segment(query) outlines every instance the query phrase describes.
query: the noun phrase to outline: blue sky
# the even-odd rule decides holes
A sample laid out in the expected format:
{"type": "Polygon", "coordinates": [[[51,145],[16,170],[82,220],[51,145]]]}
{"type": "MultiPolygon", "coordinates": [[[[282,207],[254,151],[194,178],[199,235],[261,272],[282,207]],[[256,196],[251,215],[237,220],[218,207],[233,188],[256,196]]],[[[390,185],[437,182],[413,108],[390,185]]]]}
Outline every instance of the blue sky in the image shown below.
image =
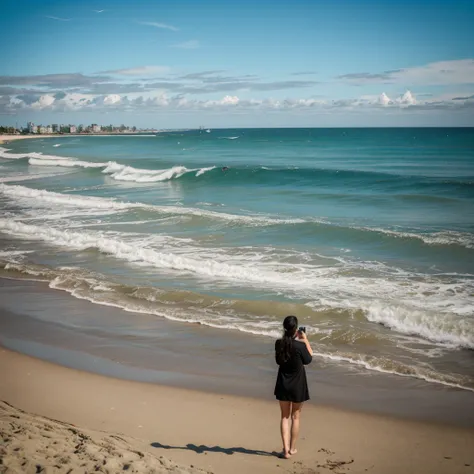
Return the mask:
{"type": "Polygon", "coordinates": [[[3,46],[0,67],[0,123],[21,124],[29,120],[39,123],[122,123],[163,128],[206,126],[210,127],[281,126],[387,126],[474,125],[474,1],[454,1],[448,2],[424,1],[265,1],[141,1],[27,1],[3,4],[0,20],[0,39],[3,46]]]}

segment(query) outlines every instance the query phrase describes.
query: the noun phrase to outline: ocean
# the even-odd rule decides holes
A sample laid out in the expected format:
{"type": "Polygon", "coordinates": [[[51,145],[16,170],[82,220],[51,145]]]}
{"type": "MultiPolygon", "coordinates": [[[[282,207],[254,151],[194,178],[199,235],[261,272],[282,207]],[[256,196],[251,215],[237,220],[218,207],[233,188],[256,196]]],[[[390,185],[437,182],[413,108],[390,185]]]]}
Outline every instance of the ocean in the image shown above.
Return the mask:
{"type": "MultiPolygon", "coordinates": [[[[228,345],[245,338],[245,347],[266,344],[271,358],[273,340],[280,336],[283,317],[293,313],[305,327],[315,353],[315,366],[331,366],[358,375],[390,374],[395,383],[406,378],[474,392],[474,129],[451,128],[351,129],[317,129],[226,129],[167,131],[151,135],[119,136],[67,136],[11,142],[0,149],[0,279],[40,281],[75,298],[114,308],[103,321],[48,315],[48,321],[73,332],[120,337],[124,345],[137,343],[151,351],[167,319],[178,333],[198,323],[201,331],[193,335],[195,345],[205,345],[222,337],[228,345]],[[114,327],[114,314],[120,313],[120,324],[114,327]]],[[[239,357],[262,364],[261,358],[250,350],[239,357]]],[[[222,358],[223,347],[215,355],[222,358]]]]}

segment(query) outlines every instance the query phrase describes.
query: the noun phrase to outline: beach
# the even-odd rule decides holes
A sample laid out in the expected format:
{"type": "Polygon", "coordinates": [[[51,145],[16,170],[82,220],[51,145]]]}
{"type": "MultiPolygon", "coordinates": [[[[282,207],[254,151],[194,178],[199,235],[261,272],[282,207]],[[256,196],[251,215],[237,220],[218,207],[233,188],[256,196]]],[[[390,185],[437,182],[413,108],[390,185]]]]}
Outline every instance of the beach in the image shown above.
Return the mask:
{"type": "Polygon", "coordinates": [[[118,133],[114,134],[110,133],[79,134],[72,134],[69,133],[65,134],[36,134],[20,135],[0,134],[0,145],[4,144],[8,144],[10,142],[19,140],[32,139],[58,138],[93,136],[105,137],[112,136],[140,136],[140,134],[130,133],[118,133]]]}
{"type": "Polygon", "coordinates": [[[16,135],[2,134],[4,135],[0,135],[0,145],[3,144],[13,141],[22,140],[24,139],[43,138],[53,137],[53,135],[16,135]]]}
{"type": "Polygon", "coordinates": [[[474,465],[474,430],[427,423],[420,423],[354,413],[309,405],[304,407],[299,452],[289,460],[281,460],[273,455],[280,447],[278,427],[279,411],[276,403],[249,398],[220,395],[113,379],[65,368],[2,349],[0,355],[2,374],[0,385],[2,435],[4,440],[2,451],[4,472],[89,472],[92,466],[99,465],[100,472],[118,472],[127,463],[129,472],[190,472],[239,473],[243,471],[265,473],[364,473],[468,473],[474,465]],[[30,471],[20,467],[25,460],[30,471]],[[44,470],[35,471],[37,464],[44,470]]]}

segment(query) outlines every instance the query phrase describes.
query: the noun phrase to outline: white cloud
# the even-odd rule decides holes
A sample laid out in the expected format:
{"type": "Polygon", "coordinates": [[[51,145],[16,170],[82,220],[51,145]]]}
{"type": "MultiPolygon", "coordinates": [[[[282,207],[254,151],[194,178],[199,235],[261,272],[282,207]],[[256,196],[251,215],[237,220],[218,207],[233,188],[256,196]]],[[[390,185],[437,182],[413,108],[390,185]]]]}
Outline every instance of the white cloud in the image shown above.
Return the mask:
{"type": "Polygon", "coordinates": [[[32,109],[43,109],[52,106],[55,101],[55,98],[51,95],[43,95],[39,97],[38,101],[31,104],[32,109]]]}
{"type": "Polygon", "coordinates": [[[383,106],[386,106],[390,104],[391,103],[391,99],[383,92],[379,97],[378,99],[378,103],[383,106]]]}
{"type": "MultiPolygon", "coordinates": [[[[21,109],[26,107],[26,106],[25,102],[20,99],[16,97],[11,96],[8,103],[6,104],[6,108],[14,110],[15,109],[21,109]]],[[[5,99],[7,99],[7,96],[4,96],[5,99]]]]}
{"type": "Polygon", "coordinates": [[[146,22],[140,21],[139,23],[143,25],[151,26],[162,29],[167,29],[173,31],[179,31],[179,29],[177,27],[163,23],[157,22],[146,22]]]}
{"type": "Polygon", "coordinates": [[[172,46],[172,47],[184,49],[196,49],[200,47],[199,41],[197,40],[190,40],[184,42],[173,45],[172,46]]]}
{"type": "Polygon", "coordinates": [[[398,108],[415,105],[417,102],[415,97],[411,91],[407,90],[404,94],[394,99],[391,98],[384,92],[378,96],[364,96],[360,97],[354,101],[353,105],[366,106],[364,107],[371,106],[394,107],[398,108]]]}
{"type": "Polygon", "coordinates": [[[228,105],[237,105],[239,102],[239,98],[236,96],[231,96],[227,95],[219,102],[224,105],[230,104],[228,105]]]}
{"type": "Polygon", "coordinates": [[[196,101],[192,100],[187,102],[187,104],[193,104],[198,107],[207,108],[205,109],[214,108],[219,108],[225,106],[238,106],[241,100],[236,96],[225,95],[222,99],[218,100],[214,100],[196,101]]]}
{"type": "Polygon", "coordinates": [[[111,74],[131,76],[140,75],[147,75],[164,74],[169,72],[170,68],[166,66],[143,66],[141,67],[129,68],[109,71],[105,71],[104,74],[111,74]]]}
{"type": "Polygon", "coordinates": [[[147,100],[146,105],[154,105],[160,107],[167,107],[170,105],[170,101],[166,94],[161,94],[158,96],[152,97],[147,100]]]}
{"type": "Polygon", "coordinates": [[[403,105],[412,105],[416,104],[416,100],[415,98],[410,91],[407,90],[398,100],[397,98],[397,102],[403,105]]]}
{"type": "Polygon", "coordinates": [[[82,108],[91,103],[94,97],[90,95],[86,95],[77,93],[72,93],[70,94],[66,94],[61,100],[56,100],[55,107],[62,109],[77,110],[82,108]]]}
{"type": "Polygon", "coordinates": [[[115,104],[121,101],[121,97],[117,94],[111,94],[104,97],[103,102],[106,105],[110,105],[115,104]]]}

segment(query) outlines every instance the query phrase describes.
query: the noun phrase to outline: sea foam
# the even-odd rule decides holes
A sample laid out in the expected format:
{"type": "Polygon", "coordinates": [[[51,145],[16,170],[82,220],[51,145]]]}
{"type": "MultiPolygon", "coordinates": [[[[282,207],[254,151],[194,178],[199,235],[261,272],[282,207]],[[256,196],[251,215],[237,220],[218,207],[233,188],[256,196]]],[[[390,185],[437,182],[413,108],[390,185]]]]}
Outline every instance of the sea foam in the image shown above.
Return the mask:
{"type": "Polygon", "coordinates": [[[474,319],[472,315],[472,282],[458,279],[437,279],[430,283],[424,281],[420,282],[408,275],[393,280],[389,275],[383,277],[381,273],[370,278],[347,276],[345,266],[333,266],[322,267],[296,263],[281,263],[279,259],[259,262],[250,251],[248,256],[224,254],[218,249],[200,248],[194,245],[179,249],[174,254],[169,245],[148,246],[139,244],[133,234],[108,233],[87,231],[80,232],[43,225],[32,225],[9,219],[0,219],[0,231],[32,240],[39,240],[49,244],[74,250],[93,249],[124,261],[154,267],[166,273],[186,275],[205,280],[225,282],[232,285],[245,285],[265,289],[312,300],[311,307],[327,306],[336,309],[343,308],[362,312],[369,321],[380,323],[399,332],[418,335],[432,341],[458,347],[474,348],[474,319]],[[452,295],[453,286],[458,291],[452,295]]]}
{"type": "Polygon", "coordinates": [[[304,222],[302,219],[283,219],[273,218],[269,216],[255,216],[231,214],[204,209],[173,206],[164,206],[152,205],[136,202],[126,202],[118,201],[112,198],[106,198],[59,193],[45,190],[40,190],[18,185],[7,185],[0,183],[0,193],[14,199],[28,199],[30,204],[35,207],[42,202],[58,206],[64,205],[69,206],[84,207],[88,208],[93,207],[106,210],[123,210],[139,208],[153,212],[169,215],[179,215],[194,216],[231,222],[253,226],[283,224],[292,224],[304,222]]]}
{"type": "MultiPolygon", "coordinates": [[[[128,312],[151,314],[182,323],[196,323],[222,330],[230,330],[274,338],[280,336],[280,321],[269,319],[246,319],[233,312],[229,313],[225,312],[225,306],[232,305],[232,301],[224,300],[219,301],[214,297],[195,294],[193,299],[198,306],[202,300],[202,309],[188,304],[189,294],[186,299],[186,307],[180,307],[174,290],[169,291],[171,300],[166,298],[167,291],[158,288],[129,286],[106,280],[104,276],[80,268],[68,267],[53,268],[45,266],[23,263],[8,263],[0,262],[3,277],[20,278],[49,282],[50,288],[64,291],[79,299],[87,300],[96,304],[119,308],[128,312]],[[214,300],[205,302],[206,298],[214,300]]],[[[364,355],[357,352],[357,339],[350,346],[355,350],[349,351],[341,351],[332,347],[331,331],[325,331],[313,325],[306,328],[312,339],[323,331],[327,334],[326,338],[313,340],[314,356],[330,363],[343,363],[371,371],[421,379],[433,383],[474,391],[473,380],[465,376],[439,372],[429,367],[410,362],[393,360],[384,356],[364,355]]],[[[344,332],[350,332],[350,328],[345,328],[344,332]]]]}

